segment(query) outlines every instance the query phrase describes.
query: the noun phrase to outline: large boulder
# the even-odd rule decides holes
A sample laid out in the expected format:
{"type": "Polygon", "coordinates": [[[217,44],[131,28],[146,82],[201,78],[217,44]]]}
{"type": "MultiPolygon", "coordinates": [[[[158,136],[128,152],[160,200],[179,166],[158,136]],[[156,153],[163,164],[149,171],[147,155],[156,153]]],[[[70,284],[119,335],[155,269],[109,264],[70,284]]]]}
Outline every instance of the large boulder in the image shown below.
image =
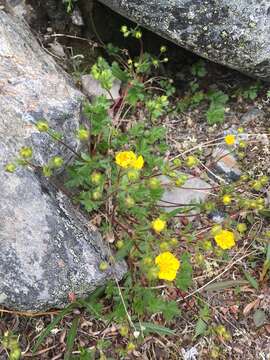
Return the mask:
{"type": "Polygon", "coordinates": [[[66,163],[72,159],[73,154],[57,144],[46,134],[40,134],[35,128],[36,121],[40,118],[46,118],[50,126],[63,133],[66,143],[77,151],[80,145],[73,135],[80,124],[81,105],[83,98],[82,94],[74,88],[70,80],[55,63],[41,48],[25,24],[0,11],[0,170],[0,304],[13,309],[30,311],[45,310],[52,307],[61,307],[67,304],[69,292],[83,297],[98,286],[104,284],[106,280],[115,276],[121,278],[125,268],[119,264],[112,264],[105,273],[99,270],[99,262],[108,260],[110,254],[99,235],[73,206],[67,197],[44,179],[35,171],[20,169],[11,174],[4,171],[5,164],[12,160],[22,146],[32,146],[35,154],[33,161],[38,166],[45,164],[51,156],[58,155],[62,156],[66,163]]]}
{"type": "Polygon", "coordinates": [[[250,75],[269,81],[270,77],[270,5],[269,0],[152,0],[145,1],[136,0],[98,0],[121,14],[183,47],[203,57],[250,75]]]}

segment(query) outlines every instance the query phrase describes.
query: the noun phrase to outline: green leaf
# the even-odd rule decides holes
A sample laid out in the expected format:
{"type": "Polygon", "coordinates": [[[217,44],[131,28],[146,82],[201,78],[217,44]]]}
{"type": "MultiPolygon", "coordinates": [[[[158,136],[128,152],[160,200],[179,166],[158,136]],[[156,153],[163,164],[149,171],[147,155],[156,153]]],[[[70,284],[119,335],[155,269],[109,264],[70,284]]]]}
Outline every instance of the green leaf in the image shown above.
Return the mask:
{"type": "Polygon", "coordinates": [[[192,276],[193,270],[192,272],[192,267],[189,260],[189,255],[186,253],[185,253],[181,256],[180,263],[180,270],[177,276],[176,281],[176,285],[180,290],[187,291],[190,286],[191,286],[192,282],[192,276]]]}
{"type": "Polygon", "coordinates": [[[240,286],[249,284],[248,283],[248,281],[244,280],[229,280],[225,281],[222,281],[210,284],[209,285],[205,287],[205,291],[215,291],[222,290],[228,288],[240,286]]]}
{"type": "Polygon", "coordinates": [[[256,279],[251,275],[248,272],[244,271],[243,271],[246,278],[250,284],[252,286],[257,290],[259,289],[259,285],[256,279]]]}
{"type": "Polygon", "coordinates": [[[136,328],[137,331],[141,331],[142,328],[144,328],[146,333],[155,333],[161,335],[168,335],[172,336],[175,335],[175,331],[172,330],[166,327],[152,323],[144,322],[140,323],[136,323],[134,324],[136,328]]]}
{"type": "Polygon", "coordinates": [[[212,104],[207,112],[207,120],[210,125],[221,123],[224,121],[225,109],[223,105],[219,105],[212,104]]]}
{"type": "Polygon", "coordinates": [[[80,318],[77,316],[73,321],[70,329],[67,336],[66,351],[65,355],[64,356],[64,360],[70,360],[72,355],[72,351],[76,337],[79,324],[80,318]]]}
{"type": "Polygon", "coordinates": [[[156,297],[158,296],[153,296],[153,298],[148,302],[147,309],[152,314],[160,312],[162,313],[166,321],[171,321],[175,316],[179,316],[181,312],[176,301],[164,301],[163,299],[156,297]]]}
{"type": "Polygon", "coordinates": [[[70,313],[75,306],[75,303],[72,304],[60,312],[55,318],[42,332],[39,336],[35,345],[32,351],[33,353],[34,354],[37,350],[46,337],[47,337],[54,328],[66,315],[70,313]]]}
{"type": "Polygon", "coordinates": [[[255,325],[257,328],[260,327],[266,323],[267,321],[266,315],[264,311],[260,309],[257,309],[254,314],[253,316],[253,320],[255,325]]]}
{"type": "Polygon", "coordinates": [[[143,94],[144,89],[144,85],[138,81],[135,81],[135,80],[131,82],[131,86],[129,90],[128,91],[127,97],[127,101],[130,105],[135,106],[137,102],[144,99],[144,92],[143,94]]]}
{"type": "Polygon", "coordinates": [[[202,335],[206,332],[207,328],[207,323],[201,318],[199,318],[196,324],[195,333],[195,337],[201,336],[202,335]]]}
{"type": "Polygon", "coordinates": [[[112,69],[112,73],[115,77],[123,82],[127,82],[129,78],[128,74],[120,68],[119,64],[117,62],[113,62],[111,67],[112,69]]]}

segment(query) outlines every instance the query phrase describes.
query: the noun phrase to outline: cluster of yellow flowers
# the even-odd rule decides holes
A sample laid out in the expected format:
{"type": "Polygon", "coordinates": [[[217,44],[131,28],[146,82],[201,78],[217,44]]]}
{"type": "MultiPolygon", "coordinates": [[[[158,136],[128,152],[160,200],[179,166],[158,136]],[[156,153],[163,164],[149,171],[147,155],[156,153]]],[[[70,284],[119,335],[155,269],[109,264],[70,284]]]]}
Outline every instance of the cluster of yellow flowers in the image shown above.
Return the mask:
{"type": "Polygon", "coordinates": [[[138,156],[132,151],[123,151],[118,153],[117,152],[115,159],[116,164],[121,167],[127,169],[134,168],[132,169],[138,170],[142,169],[144,165],[144,160],[142,156],[138,156]]]}

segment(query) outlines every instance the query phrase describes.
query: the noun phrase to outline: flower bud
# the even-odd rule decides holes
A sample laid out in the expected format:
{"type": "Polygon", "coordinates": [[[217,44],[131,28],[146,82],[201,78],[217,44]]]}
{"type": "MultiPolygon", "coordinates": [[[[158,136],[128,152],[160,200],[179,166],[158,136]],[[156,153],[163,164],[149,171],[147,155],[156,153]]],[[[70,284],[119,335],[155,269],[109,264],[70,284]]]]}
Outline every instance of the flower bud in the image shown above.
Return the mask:
{"type": "Polygon", "coordinates": [[[22,147],[19,152],[20,156],[25,159],[28,159],[32,157],[33,153],[31,148],[29,147],[22,147]]]}
{"type": "Polygon", "coordinates": [[[97,200],[96,201],[101,199],[102,198],[102,194],[100,190],[97,190],[93,192],[92,195],[93,200],[97,200]]]}
{"type": "Polygon", "coordinates": [[[180,187],[184,185],[186,181],[182,178],[181,179],[180,177],[175,180],[175,185],[178,187],[180,187]]]}
{"type": "Polygon", "coordinates": [[[128,352],[131,352],[135,350],[136,348],[135,344],[131,342],[128,343],[126,348],[128,352]]]}
{"type": "Polygon", "coordinates": [[[48,166],[43,166],[42,171],[42,172],[45,177],[49,177],[52,176],[52,169],[48,166]]]}
{"type": "Polygon", "coordinates": [[[154,189],[152,190],[160,188],[161,184],[160,180],[156,178],[151,178],[149,181],[149,185],[150,189],[154,189]]]}
{"type": "Polygon", "coordinates": [[[91,175],[90,179],[93,184],[98,185],[99,185],[102,179],[102,174],[98,172],[93,172],[91,175]]]}
{"type": "Polygon", "coordinates": [[[129,180],[134,181],[138,179],[139,177],[139,172],[133,169],[134,170],[129,170],[127,174],[127,175],[129,179],[129,180]]]}
{"type": "Polygon", "coordinates": [[[205,260],[204,255],[200,253],[196,253],[194,257],[195,262],[199,265],[202,265],[203,264],[205,260]]]}
{"type": "Polygon", "coordinates": [[[186,165],[190,168],[191,168],[197,165],[198,163],[198,159],[195,157],[191,155],[192,156],[188,156],[186,160],[186,165]]]}
{"type": "Polygon", "coordinates": [[[79,140],[84,141],[88,141],[89,137],[90,134],[88,129],[84,129],[82,128],[78,130],[78,136],[79,140]]]}
{"type": "Polygon", "coordinates": [[[241,140],[239,143],[239,147],[242,148],[246,148],[247,144],[245,141],[241,140]]]}
{"type": "Polygon", "coordinates": [[[16,169],[16,165],[12,163],[10,163],[5,166],[5,170],[10,173],[13,173],[16,169]]]}
{"type": "Polygon", "coordinates": [[[141,31],[136,31],[135,34],[135,38],[137,39],[141,39],[142,35],[141,31]]]}
{"type": "Polygon", "coordinates": [[[157,267],[154,266],[150,268],[147,273],[147,277],[149,280],[153,280],[158,278],[159,270],[157,267]]]}
{"type": "Polygon", "coordinates": [[[165,242],[161,242],[159,245],[161,251],[168,251],[170,248],[169,243],[164,241],[165,242]]]}
{"type": "Polygon", "coordinates": [[[126,33],[128,31],[128,27],[125,25],[121,26],[120,32],[121,31],[122,33],[126,33]]]}
{"type": "Polygon", "coordinates": [[[151,257],[147,256],[149,257],[145,257],[143,260],[143,264],[146,265],[151,265],[153,261],[151,257]]]}
{"type": "Polygon", "coordinates": [[[166,46],[161,46],[160,48],[160,52],[163,53],[167,51],[167,50],[166,46]]]}
{"type": "Polygon", "coordinates": [[[124,245],[124,241],[122,240],[118,240],[116,243],[116,245],[117,249],[121,249],[124,245]]]}
{"type": "Polygon", "coordinates": [[[135,204],[135,202],[133,198],[129,196],[125,199],[125,204],[127,207],[128,208],[132,208],[135,204]]]}
{"type": "Polygon", "coordinates": [[[237,226],[237,228],[238,232],[242,234],[243,233],[247,230],[247,225],[244,223],[239,223],[237,226]]]}
{"type": "Polygon", "coordinates": [[[245,158],[246,154],[243,152],[239,151],[238,150],[237,155],[240,160],[245,158]]]}
{"type": "Polygon", "coordinates": [[[45,120],[41,120],[37,122],[36,127],[40,132],[47,132],[49,130],[49,126],[48,124],[45,120]]]}
{"type": "Polygon", "coordinates": [[[178,167],[180,167],[182,165],[182,161],[178,158],[173,160],[173,164],[178,167]]]}
{"type": "Polygon", "coordinates": [[[203,243],[203,249],[207,251],[212,250],[212,242],[209,240],[205,240],[203,243]]]}
{"type": "Polygon", "coordinates": [[[64,162],[62,157],[58,156],[56,156],[52,158],[51,161],[52,166],[56,168],[60,168],[63,164],[63,162],[64,162]]]}
{"type": "Polygon", "coordinates": [[[122,337],[126,337],[128,335],[129,331],[129,330],[128,326],[124,325],[120,327],[119,332],[122,337]]]}
{"type": "Polygon", "coordinates": [[[174,247],[178,245],[179,243],[178,239],[176,238],[172,238],[170,241],[170,245],[174,247]]]}
{"type": "Polygon", "coordinates": [[[99,264],[99,270],[102,271],[106,271],[107,270],[109,266],[107,262],[103,261],[99,264]]]}

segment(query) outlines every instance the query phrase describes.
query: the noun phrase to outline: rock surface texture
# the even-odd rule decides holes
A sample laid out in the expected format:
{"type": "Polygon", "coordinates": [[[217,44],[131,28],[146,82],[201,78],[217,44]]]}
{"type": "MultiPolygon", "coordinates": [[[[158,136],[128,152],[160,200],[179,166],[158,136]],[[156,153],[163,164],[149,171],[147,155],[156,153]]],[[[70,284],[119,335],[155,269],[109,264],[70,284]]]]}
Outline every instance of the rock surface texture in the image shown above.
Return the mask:
{"type": "Polygon", "coordinates": [[[98,0],[121,14],[183,47],[203,57],[253,76],[270,81],[270,5],[269,0],[152,0],[145,1],[136,0],[98,0]]]}
{"type": "Polygon", "coordinates": [[[125,271],[121,265],[116,265],[103,272],[99,271],[99,264],[108,258],[108,253],[98,233],[89,227],[85,218],[75,210],[68,198],[36,173],[22,168],[11,174],[4,171],[5,164],[11,160],[22,146],[32,146],[35,154],[33,160],[37,166],[45,164],[51,156],[58,154],[67,162],[71,160],[72,155],[56,144],[45,134],[37,133],[34,124],[38,119],[45,118],[53,128],[62,132],[68,145],[78,150],[79,144],[73,135],[74,131],[79,127],[81,103],[83,98],[82,94],[75,89],[70,81],[49,56],[43,52],[25,24],[0,11],[0,175],[0,242],[1,246],[0,259],[0,304],[13,309],[30,311],[45,310],[52,307],[61,307],[68,302],[68,294],[73,292],[81,297],[102,284],[116,272],[119,279],[125,271]]]}
{"type": "MultiPolygon", "coordinates": [[[[198,205],[206,201],[211,191],[211,185],[205,181],[197,177],[190,176],[182,187],[178,187],[171,185],[171,179],[166,176],[162,175],[159,178],[165,190],[162,198],[160,202],[160,205],[165,212],[170,212],[178,208],[177,204],[180,207],[197,204],[198,205]]],[[[195,206],[191,213],[195,215],[199,209],[195,206]]]]}

